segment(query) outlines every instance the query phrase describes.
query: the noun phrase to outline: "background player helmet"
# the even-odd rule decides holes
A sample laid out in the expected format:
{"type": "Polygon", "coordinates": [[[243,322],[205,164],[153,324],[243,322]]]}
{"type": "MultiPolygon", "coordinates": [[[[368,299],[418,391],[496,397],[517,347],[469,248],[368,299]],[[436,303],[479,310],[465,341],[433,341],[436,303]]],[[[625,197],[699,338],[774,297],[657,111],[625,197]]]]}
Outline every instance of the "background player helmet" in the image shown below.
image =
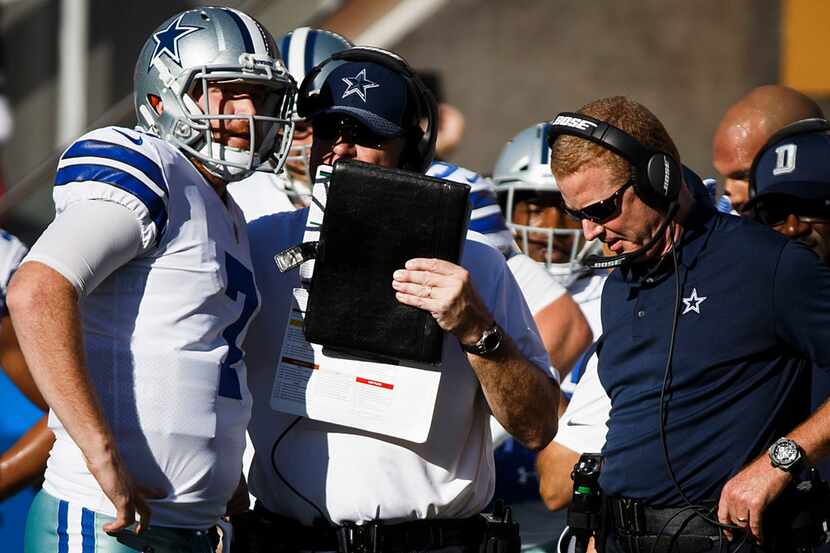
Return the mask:
{"type": "Polygon", "coordinates": [[[286,158],[293,130],[291,116],[296,88],[281,59],[273,37],[255,20],[246,14],[230,8],[205,7],[179,13],[161,24],[145,43],[139,55],[134,74],[135,104],[139,124],[203,163],[209,172],[227,181],[241,180],[256,170],[271,171],[279,170],[286,158]],[[262,87],[266,90],[265,99],[257,110],[257,115],[206,115],[191,95],[196,91],[207,92],[208,84],[217,82],[240,82],[262,87]],[[250,147],[245,150],[225,146],[212,139],[210,128],[211,120],[224,120],[247,119],[251,128],[250,147]],[[163,101],[163,113],[158,114],[151,101],[153,95],[163,101]]]}
{"type": "Polygon", "coordinates": [[[529,234],[533,234],[546,237],[547,247],[545,258],[545,265],[552,274],[566,284],[586,268],[580,262],[588,254],[597,252],[601,247],[596,241],[586,242],[580,229],[568,228],[551,228],[520,225],[513,221],[514,208],[521,201],[542,193],[553,193],[561,196],[550,167],[550,149],[547,142],[548,123],[540,123],[524,129],[506,144],[497,160],[493,172],[493,179],[498,197],[504,211],[508,227],[512,230],[519,246],[523,252],[528,253],[529,234]],[[572,237],[568,261],[564,263],[553,263],[554,237],[572,237]]]}
{"type": "MultiPolygon", "coordinates": [[[[303,81],[306,75],[312,68],[325,60],[335,53],[353,47],[352,43],[337,33],[325,30],[306,27],[299,27],[281,37],[278,41],[279,49],[288,71],[298,85],[303,81]]],[[[310,144],[292,144],[287,160],[298,173],[305,173],[310,183],[309,166],[310,144]]],[[[295,110],[292,114],[293,119],[297,121],[302,120],[295,110]]],[[[322,81],[325,77],[325,73],[318,78],[322,81]]]]}

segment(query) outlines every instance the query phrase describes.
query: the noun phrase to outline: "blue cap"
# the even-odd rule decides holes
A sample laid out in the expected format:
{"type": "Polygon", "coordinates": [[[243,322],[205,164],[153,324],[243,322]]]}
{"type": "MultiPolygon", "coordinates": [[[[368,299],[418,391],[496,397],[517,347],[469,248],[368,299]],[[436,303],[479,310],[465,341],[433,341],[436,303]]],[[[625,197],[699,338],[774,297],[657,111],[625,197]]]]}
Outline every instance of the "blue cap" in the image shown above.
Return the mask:
{"type": "Polygon", "coordinates": [[[380,136],[390,137],[403,135],[408,129],[412,118],[406,78],[401,74],[385,66],[371,62],[359,62],[349,61],[341,64],[329,73],[320,88],[319,109],[311,115],[312,118],[323,114],[337,113],[349,115],[380,136]]]}
{"type": "Polygon", "coordinates": [[[830,135],[822,132],[797,135],[783,138],[767,147],[757,161],[753,175],[753,203],[756,198],[773,194],[790,196],[805,200],[812,200],[830,197],[830,135]]]}

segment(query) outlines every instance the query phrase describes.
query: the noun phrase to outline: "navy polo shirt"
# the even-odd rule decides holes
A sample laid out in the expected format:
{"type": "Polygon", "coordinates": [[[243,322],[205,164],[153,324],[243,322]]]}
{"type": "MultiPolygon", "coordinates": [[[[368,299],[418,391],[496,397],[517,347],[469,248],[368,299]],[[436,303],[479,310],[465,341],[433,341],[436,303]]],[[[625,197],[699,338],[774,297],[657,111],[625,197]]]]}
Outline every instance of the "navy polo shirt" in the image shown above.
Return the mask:
{"type": "MultiPolygon", "coordinates": [[[[830,379],[830,271],[811,250],[761,225],[716,212],[708,202],[696,202],[678,246],[681,299],[665,413],[667,442],[672,468],[685,494],[694,502],[719,498],[720,489],[732,475],[809,415],[810,363],[830,379]]],[[[668,474],[659,435],[658,404],[665,371],[676,293],[675,271],[670,255],[656,268],[616,269],[606,281],[602,299],[603,334],[599,346],[599,377],[612,402],[600,484],[608,495],[643,499],[653,506],[679,506],[684,504],[668,474]]]]}

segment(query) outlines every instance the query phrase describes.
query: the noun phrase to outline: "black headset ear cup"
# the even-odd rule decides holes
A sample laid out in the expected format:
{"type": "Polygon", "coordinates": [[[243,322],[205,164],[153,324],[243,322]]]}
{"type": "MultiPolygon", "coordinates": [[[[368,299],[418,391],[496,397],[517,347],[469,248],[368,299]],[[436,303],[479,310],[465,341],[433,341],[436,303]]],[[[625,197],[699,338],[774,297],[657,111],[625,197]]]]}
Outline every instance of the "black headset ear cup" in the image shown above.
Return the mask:
{"type": "Polygon", "coordinates": [[[661,211],[667,211],[671,203],[677,199],[681,184],[681,173],[678,163],[669,154],[662,152],[654,152],[641,166],[641,173],[635,181],[635,190],[640,198],[650,206],[661,211]]]}

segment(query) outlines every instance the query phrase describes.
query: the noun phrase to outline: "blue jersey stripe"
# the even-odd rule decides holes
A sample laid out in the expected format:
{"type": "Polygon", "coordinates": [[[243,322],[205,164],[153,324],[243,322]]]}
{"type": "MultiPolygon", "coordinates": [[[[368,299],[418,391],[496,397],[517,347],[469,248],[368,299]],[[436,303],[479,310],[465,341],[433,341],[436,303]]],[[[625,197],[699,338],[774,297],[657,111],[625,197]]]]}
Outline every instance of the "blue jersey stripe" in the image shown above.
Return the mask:
{"type": "Polygon", "coordinates": [[[59,186],[74,182],[92,181],[110,184],[119,188],[131,194],[141,201],[147,208],[151,218],[156,225],[159,238],[163,232],[167,222],[167,211],[164,201],[144,183],[128,173],[112,167],[93,164],[83,164],[74,166],[62,167],[55,176],[55,185],[59,186]]]}
{"type": "Polygon", "coordinates": [[[304,72],[307,76],[314,66],[314,50],[318,35],[318,31],[311,30],[307,35],[304,53],[304,72]]]}
{"type": "Polygon", "coordinates": [[[438,166],[443,166],[445,169],[439,173],[431,175],[434,177],[437,178],[445,178],[454,172],[459,166],[451,164],[445,162],[435,161],[430,169],[430,172],[438,166]]]}
{"type": "Polygon", "coordinates": [[[167,194],[168,191],[162,171],[158,164],[143,154],[130,148],[109,142],[94,140],[85,140],[74,143],[63,155],[63,159],[82,157],[95,157],[114,160],[124,163],[141,171],[162,190],[167,194]]]}
{"type": "Polygon", "coordinates": [[[469,223],[469,228],[474,231],[484,234],[494,233],[507,230],[507,228],[504,220],[500,213],[496,213],[479,219],[471,219],[469,223]]]}
{"type": "Polygon", "coordinates": [[[82,553],[95,553],[95,517],[93,512],[85,508],[82,508],[82,518],[81,522],[82,540],[82,553]]]}
{"type": "Polygon", "coordinates": [[[58,541],[58,553],[68,553],[68,534],[67,530],[68,512],[68,503],[64,500],[59,501],[58,514],[58,525],[57,529],[58,541]]]}
{"type": "Polygon", "coordinates": [[[492,191],[485,190],[484,190],[470,194],[470,199],[473,209],[495,205],[498,205],[495,195],[492,191]]]}
{"type": "Polygon", "coordinates": [[[243,40],[245,51],[248,53],[255,53],[252,38],[245,23],[240,16],[240,15],[231,9],[223,9],[230,15],[238,27],[243,40]]]}
{"type": "Polygon", "coordinates": [[[281,40],[279,46],[280,53],[281,57],[287,64],[289,58],[288,58],[290,47],[290,43],[291,41],[289,36],[284,36],[281,40]]]}

